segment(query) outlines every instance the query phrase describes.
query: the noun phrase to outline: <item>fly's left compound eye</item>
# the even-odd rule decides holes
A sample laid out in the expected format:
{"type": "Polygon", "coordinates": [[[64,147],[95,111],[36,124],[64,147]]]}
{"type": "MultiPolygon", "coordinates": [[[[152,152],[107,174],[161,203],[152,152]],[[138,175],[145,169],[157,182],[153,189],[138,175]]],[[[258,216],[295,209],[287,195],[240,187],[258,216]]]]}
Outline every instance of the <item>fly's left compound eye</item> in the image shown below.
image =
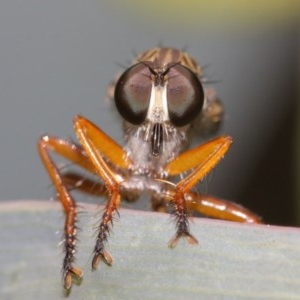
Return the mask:
{"type": "Polygon", "coordinates": [[[149,69],[146,65],[142,63],[138,63],[125,71],[121,76],[116,84],[114,97],[116,106],[118,111],[123,118],[130,123],[138,125],[145,121],[149,105],[151,93],[151,75],[149,69]]]}
{"type": "Polygon", "coordinates": [[[169,117],[172,124],[178,127],[186,125],[192,122],[199,114],[201,112],[204,100],[204,91],[201,83],[199,79],[192,71],[185,67],[179,64],[176,64],[170,68],[168,74],[167,95],[168,109],[169,117]]]}

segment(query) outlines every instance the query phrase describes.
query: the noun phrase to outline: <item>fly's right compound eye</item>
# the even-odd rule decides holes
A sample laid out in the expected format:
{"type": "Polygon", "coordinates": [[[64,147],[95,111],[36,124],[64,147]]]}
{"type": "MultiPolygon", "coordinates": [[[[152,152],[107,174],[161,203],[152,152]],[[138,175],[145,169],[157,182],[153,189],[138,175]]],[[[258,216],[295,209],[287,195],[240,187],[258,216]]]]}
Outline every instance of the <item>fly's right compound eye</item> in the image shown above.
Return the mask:
{"type": "Polygon", "coordinates": [[[149,69],[146,65],[142,63],[138,63],[125,71],[121,76],[116,84],[114,97],[116,106],[118,111],[123,118],[127,121],[132,124],[138,125],[145,121],[146,118],[150,100],[152,83],[151,82],[151,74],[149,69]]]}

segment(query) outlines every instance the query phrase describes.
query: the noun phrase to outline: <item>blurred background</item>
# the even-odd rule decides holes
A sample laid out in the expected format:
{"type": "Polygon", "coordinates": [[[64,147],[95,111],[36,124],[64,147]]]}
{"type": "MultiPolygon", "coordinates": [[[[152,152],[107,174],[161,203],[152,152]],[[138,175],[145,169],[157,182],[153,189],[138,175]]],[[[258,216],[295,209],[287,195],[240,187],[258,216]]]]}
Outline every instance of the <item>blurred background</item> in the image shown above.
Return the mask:
{"type": "Polygon", "coordinates": [[[246,5],[241,1],[189,1],[187,5],[171,1],[77,1],[71,0],[59,1],[15,0],[0,2],[0,191],[0,200],[41,199],[47,201],[54,193],[50,180],[41,163],[36,148],[37,139],[41,135],[47,133],[67,138],[74,138],[72,119],[74,115],[81,114],[98,124],[105,132],[121,142],[122,138],[120,123],[105,100],[107,85],[122,65],[127,65],[137,53],[161,44],[185,49],[205,67],[205,76],[210,80],[218,81],[214,85],[224,105],[225,117],[221,133],[233,135],[234,145],[208,180],[208,192],[226,199],[234,200],[255,211],[271,224],[300,225],[300,208],[297,190],[300,180],[297,170],[297,151],[300,123],[296,120],[299,113],[300,36],[300,1],[255,1],[246,5]]]}

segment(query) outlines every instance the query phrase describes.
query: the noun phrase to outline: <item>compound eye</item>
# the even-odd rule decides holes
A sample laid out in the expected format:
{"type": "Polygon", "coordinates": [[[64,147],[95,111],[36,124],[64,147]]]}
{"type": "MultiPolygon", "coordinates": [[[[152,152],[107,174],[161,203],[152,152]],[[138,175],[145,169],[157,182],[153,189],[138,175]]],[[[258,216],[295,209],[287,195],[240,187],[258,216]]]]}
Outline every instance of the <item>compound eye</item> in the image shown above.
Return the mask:
{"type": "Polygon", "coordinates": [[[178,127],[186,125],[192,122],[199,114],[201,112],[204,100],[204,93],[202,85],[199,79],[192,71],[178,63],[170,68],[168,73],[167,96],[169,117],[172,124],[178,127]]]}
{"type": "Polygon", "coordinates": [[[142,63],[138,63],[128,69],[122,74],[117,83],[115,89],[114,97],[116,106],[118,111],[123,118],[130,123],[138,125],[144,121],[146,117],[149,105],[151,93],[151,75],[149,69],[146,65],[142,63]]]}

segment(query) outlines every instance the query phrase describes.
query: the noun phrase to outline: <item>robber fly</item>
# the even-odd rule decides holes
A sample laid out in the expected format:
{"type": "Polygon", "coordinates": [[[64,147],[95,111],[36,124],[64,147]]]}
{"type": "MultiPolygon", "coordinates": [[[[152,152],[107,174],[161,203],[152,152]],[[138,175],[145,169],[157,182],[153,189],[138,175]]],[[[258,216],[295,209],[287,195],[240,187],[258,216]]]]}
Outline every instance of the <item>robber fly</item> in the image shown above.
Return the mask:
{"type": "MultiPolygon", "coordinates": [[[[65,213],[64,241],[65,257],[63,263],[63,277],[65,289],[69,290],[74,279],[82,277],[83,273],[80,268],[74,266],[76,235],[77,205],[70,192],[70,188],[75,185],[78,179],[74,174],[63,173],[52,160],[50,152],[54,152],[86,170],[99,176],[101,183],[95,184],[97,192],[108,199],[100,222],[93,254],[92,267],[94,270],[101,260],[110,266],[113,260],[106,247],[112,219],[118,208],[121,200],[136,200],[144,191],[148,192],[154,210],[165,211],[171,206],[175,217],[176,233],[169,243],[169,247],[175,247],[180,237],[186,237],[190,244],[196,244],[197,240],[189,231],[189,212],[195,211],[211,217],[241,222],[260,223],[260,218],[239,205],[196,192],[193,188],[218,164],[230,147],[233,139],[229,136],[221,136],[182,153],[188,141],[188,133],[193,126],[212,128],[219,124],[222,114],[222,106],[213,89],[205,86],[201,68],[191,56],[184,52],[171,48],[153,48],[138,56],[130,67],[117,78],[109,90],[117,109],[124,122],[125,147],[122,147],[90,121],[82,116],[75,116],[73,123],[80,144],[47,135],[40,138],[38,144],[39,153],[56,189],[65,213]]],[[[82,189],[88,189],[82,182],[82,189]]]]}

